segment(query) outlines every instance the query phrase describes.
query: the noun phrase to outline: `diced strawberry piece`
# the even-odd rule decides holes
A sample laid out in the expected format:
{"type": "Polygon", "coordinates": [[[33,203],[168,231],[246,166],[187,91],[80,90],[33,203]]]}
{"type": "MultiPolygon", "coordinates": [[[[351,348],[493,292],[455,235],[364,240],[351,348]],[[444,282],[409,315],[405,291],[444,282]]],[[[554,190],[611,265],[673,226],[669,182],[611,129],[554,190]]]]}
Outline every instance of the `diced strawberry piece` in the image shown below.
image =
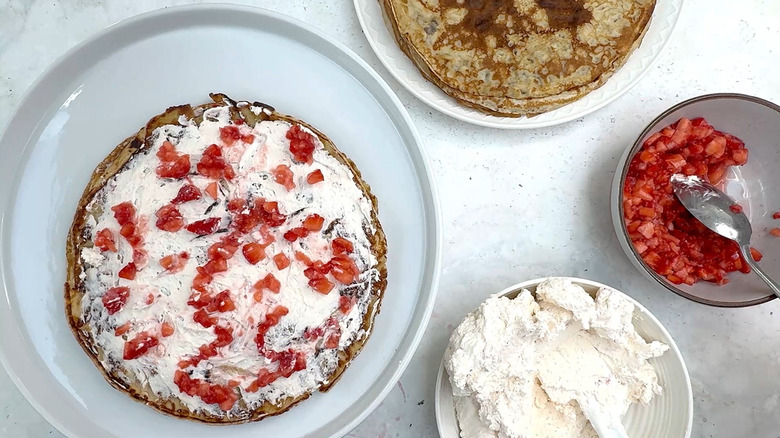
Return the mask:
{"type": "Polygon", "coordinates": [[[175,147],[169,140],[165,140],[156,154],[156,156],[162,161],[174,161],[178,159],[179,155],[176,151],[175,147]]]}
{"type": "MultiPolygon", "coordinates": [[[[209,295],[208,291],[204,292],[197,290],[193,292],[188,301],[187,299],[187,305],[193,307],[197,309],[202,309],[208,306],[211,302],[211,295],[209,295]]],[[[195,289],[195,281],[193,281],[193,289],[195,289]]],[[[195,278],[198,279],[197,275],[195,278]]]]}
{"type": "Polygon", "coordinates": [[[135,235],[136,233],[136,226],[132,223],[127,223],[121,227],[120,230],[120,235],[128,239],[135,235]]]}
{"type": "Polygon", "coordinates": [[[146,298],[145,302],[148,306],[149,305],[153,304],[155,300],[155,296],[151,293],[149,293],[146,298]]]}
{"type": "Polygon", "coordinates": [[[325,330],[321,327],[317,327],[315,328],[308,328],[305,330],[303,335],[305,339],[311,341],[323,336],[325,330]]]}
{"type": "Polygon", "coordinates": [[[193,280],[192,289],[201,293],[206,293],[207,291],[206,286],[212,282],[213,276],[204,271],[202,268],[198,268],[198,272],[193,280]]]}
{"type": "Polygon", "coordinates": [[[168,337],[174,334],[174,326],[171,324],[167,322],[163,322],[161,328],[161,335],[164,337],[168,337]]]}
{"type": "Polygon", "coordinates": [[[681,118],[676,125],[675,131],[670,140],[678,145],[684,144],[689,138],[692,132],[692,124],[690,120],[685,118],[681,118]]]}
{"type": "Polygon", "coordinates": [[[270,371],[265,368],[261,368],[258,374],[258,378],[251,383],[246,389],[247,392],[258,392],[259,388],[264,387],[272,383],[279,378],[279,374],[270,371]]]}
{"type": "Polygon", "coordinates": [[[727,168],[724,164],[720,164],[711,169],[710,170],[707,175],[707,178],[711,184],[716,185],[720,182],[725,175],[727,168]]]}
{"type": "Polygon", "coordinates": [[[220,138],[225,144],[229,146],[233,145],[236,141],[240,140],[242,137],[237,126],[230,125],[219,128],[220,134],[220,138]]]}
{"type": "Polygon", "coordinates": [[[140,333],[134,338],[126,342],[124,346],[123,359],[126,360],[133,360],[147,353],[152,348],[159,344],[159,340],[145,331],[140,333]]]}
{"type": "Polygon", "coordinates": [[[735,163],[735,165],[742,165],[748,162],[748,150],[746,149],[737,149],[739,150],[734,150],[732,153],[732,158],[735,163]]]}
{"type": "Polygon", "coordinates": [[[200,236],[212,234],[217,231],[220,224],[220,219],[215,217],[201,220],[194,222],[186,226],[187,231],[189,231],[200,236]]]}
{"type": "Polygon", "coordinates": [[[256,242],[252,242],[244,245],[242,249],[242,252],[247,262],[253,265],[257,264],[259,261],[265,259],[266,256],[264,248],[256,242]]]}
{"type": "Polygon", "coordinates": [[[682,168],[686,163],[685,157],[679,154],[674,154],[667,156],[667,157],[665,161],[670,165],[676,170],[678,170],[682,168]]]}
{"type": "Polygon", "coordinates": [[[157,175],[162,178],[173,178],[178,179],[182,178],[188,174],[190,170],[190,162],[189,155],[185,154],[178,154],[175,149],[174,145],[168,141],[165,141],[161,146],[156,155],[160,159],[161,163],[156,170],[157,175]]]}
{"type": "Polygon", "coordinates": [[[304,263],[307,267],[312,265],[312,261],[308,256],[303,253],[299,251],[295,251],[295,258],[300,261],[304,263]]]}
{"type": "Polygon", "coordinates": [[[291,126],[286,135],[286,138],[290,140],[290,151],[296,161],[311,164],[313,161],[313,155],[315,148],[314,136],[304,131],[298,124],[291,126]]]}
{"type": "Polygon", "coordinates": [[[734,204],[729,207],[731,211],[738,214],[743,212],[743,208],[741,205],[737,204],[734,204]]]}
{"type": "Polygon", "coordinates": [[[208,255],[210,259],[222,258],[227,260],[232,257],[239,247],[238,242],[226,241],[222,241],[214,244],[209,247],[208,251],[208,255]]]}
{"type": "Polygon", "coordinates": [[[255,227],[261,223],[262,218],[255,209],[252,209],[247,211],[243,211],[235,215],[231,224],[231,226],[235,227],[238,231],[244,234],[249,234],[255,227]]]}
{"type": "Polygon", "coordinates": [[[707,155],[716,158],[720,158],[724,154],[726,149],[727,141],[725,137],[718,136],[713,139],[706,145],[704,150],[707,155]]]}
{"type": "Polygon", "coordinates": [[[123,335],[127,333],[131,329],[132,325],[130,321],[128,321],[123,324],[115,329],[115,336],[118,337],[123,335]]]}
{"type": "Polygon", "coordinates": [[[332,251],[334,255],[340,255],[349,254],[354,251],[354,247],[352,243],[348,240],[341,237],[336,237],[331,243],[332,251]]]}
{"type": "Polygon", "coordinates": [[[293,242],[299,238],[306,237],[308,234],[308,230],[303,227],[296,227],[291,229],[284,233],[283,237],[288,241],[293,242]]]}
{"type": "Polygon", "coordinates": [[[756,249],[751,247],[750,250],[751,255],[756,262],[760,262],[763,257],[762,253],[757,250],[756,249]]]}
{"type": "Polygon", "coordinates": [[[325,347],[330,349],[334,349],[339,347],[339,343],[341,335],[340,330],[332,333],[328,336],[325,343],[325,347]]]}
{"type": "Polygon", "coordinates": [[[109,229],[103,228],[95,234],[94,242],[94,246],[98,248],[102,251],[106,251],[117,252],[117,250],[113,234],[109,229]]]}
{"type": "Polygon", "coordinates": [[[773,212],[772,218],[775,219],[780,219],[780,212],[775,212],[774,214],[773,212]]]}
{"type": "Polygon", "coordinates": [[[229,201],[227,205],[228,211],[233,213],[237,213],[241,212],[247,208],[247,203],[245,199],[239,198],[234,198],[229,201]]]}
{"type": "Polygon", "coordinates": [[[202,196],[199,189],[195,186],[191,184],[184,184],[179,190],[176,197],[170,202],[173,204],[180,204],[200,199],[202,196]]]}
{"type": "Polygon", "coordinates": [[[162,178],[168,178],[179,179],[183,178],[189,174],[191,166],[189,154],[182,155],[174,161],[161,163],[156,169],[157,175],[162,178]]]}
{"type": "Polygon", "coordinates": [[[656,216],[656,210],[652,208],[646,207],[640,207],[638,211],[639,215],[649,218],[652,218],[656,216]]]}
{"type": "Polygon", "coordinates": [[[309,280],[308,285],[321,294],[327,294],[334,288],[334,284],[329,281],[325,278],[316,278],[309,280]]]}
{"type": "Polygon", "coordinates": [[[105,292],[101,298],[101,300],[108,313],[111,315],[115,314],[123,308],[128,301],[130,289],[127,287],[112,287],[105,292]]]}
{"type": "Polygon", "coordinates": [[[277,227],[282,225],[286,220],[286,216],[280,213],[278,209],[278,202],[264,202],[262,205],[262,209],[260,212],[262,219],[265,223],[271,227],[277,227]]]}
{"type": "Polygon", "coordinates": [[[279,363],[278,373],[283,377],[289,378],[294,372],[302,370],[306,368],[306,361],[305,354],[302,352],[289,349],[278,353],[277,359],[279,363]]]}
{"type": "Polygon", "coordinates": [[[317,168],[317,170],[310,172],[307,176],[307,182],[312,185],[316,184],[320,182],[324,181],[324,176],[321,170],[317,168]]]}
{"type": "Polygon", "coordinates": [[[293,180],[294,176],[289,166],[283,164],[274,168],[272,171],[274,177],[274,181],[279,184],[282,185],[289,191],[295,188],[295,184],[293,180]]]}
{"type": "Polygon", "coordinates": [[[162,257],[159,262],[163,269],[170,273],[174,273],[179,272],[185,267],[187,262],[189,258],[189,254],[186,252],[182,252],[178,254],[173,254],[162,257]]]}
{"type": "Polygon", "coordinates": [[[357,266],[353,260],[347,256],[343,255],[338,255],[331,259],[329,263],[330,267],[331,267],[330,272],[336,279],[343,284],[350,284],[356,280],[360,272],[357,266]]]}
{"type": "Polygon", "coordinates": [[[236,309],[235,303],[232,299],[228,290],[224,290],[217,294],[212,300],[207,309],[211,311],[226,312],[232,311],[236,309]]]}
{"type": "Polygon", "coordinates": [[[208,261],[202,268],[204,272],[208,274],[213,276],[215,274],[225,272],[228,270],[227,260],[223,258],[216,258],[208,261]]]}
{"type": "Polygon", "coordinates": [[[303,222],[303,226],[307,231],[314,232],[319,231],[322,229],[324,222],[324,218],[317,214],[312,214],[306,218],[303,222]]]}
{"type": "Polygon", "coordinates": [[[351,310],[355,303],[355,299],[352,297],[344,296],[340,296],[339,303],[339,308],[342,313],[346,314],[351,310]]]}
{"type": "Polygon", "coordinates": [[[222,155],[222,151],[216,144],[212,144],[204,150],[203,154],[200,161],[196,167],[198,173],[209,178],[217,180],[218,179],[225,178],[231,180],[235,175],[234,171],[230,165],[226,163],[222,155]]]}
{"type": "Polygon", "coordinates": [[[206,328],[212,327],[216,323],[208,314],[204,309],[200,309],[195,312],[193,316],[193,320],[197,323],[206,328]]]}
{"type": "Polygon", "coordinates": [[[780,237],[780,228],[772,228],[770,231],[771,236],[780,237]]]}
{"type": "Polygon", "coordinates": [[[639,233],[641,233],[645,238],[649,239],[653,237],[654,233],[654,228],[652,224],[648,222],[642,225],[638,228],[639,233]]]}
{"type": "Polygon", "coordinates": [[[159,229],[170,232],[176,232],[180,230],[184,227],[184,221],[183,217],[175,205],[168,204],[159,209],[156,213],[157,220],[156,225],[159,229]]]}
{"type": "Polygon", "coordinates": [[[210,182],[206,187],[204,191],[213,199],[216,200],[218,196],[218,190],[217,183],[215,182],[210,182]]]}
{"type": "Polygon", "coordinates": [[[129,202],[124,202],[119,204],[112,207],[111,209],[114,213],[114,216],[121,227],[128,224],[132,224],[135,220],[136,211],[134,206],[129,202]]]}
{"type": "Polygon", "coordinates": [[[284,254],[283,253],[279,253],[275,255],[274,255],[273,259],[276,266],[278,270],[282,270],[286,268],[290,265],[290,261],[288,257],[284,254]]]}
{"type": "Polygon", "coordinates": [[[133,263],[137,269],[141,269],[147,265],[148,261],[148,256],[147,252],[143,249],[139,248],[135,248],[133,251],[133,263]]]}
{"type": "Polygon", "coordinates": [[[227,346],[232,342],[234,338],[231,329],[219,326],[215,326],[215,334],[217,335],[217,339],[213,342],[216,347],[222,347],[227,346]]]}
{"type": "Polygon", "coordinates": [[[119,270],[118,275],[121,279],[122,278],[129,280],[135,280],[137,272],[136,266],[133,262],[129,262],[131,263],[126,264],[123,268],[119,270]]]}
{"type": "Polygon", "coordinates": [[[267,289],[275,293],[279,293],[281,288],[281,283],[274,275],[269,273],[265,277],[254,284],[254,289],[259,290],[267,289]]]}

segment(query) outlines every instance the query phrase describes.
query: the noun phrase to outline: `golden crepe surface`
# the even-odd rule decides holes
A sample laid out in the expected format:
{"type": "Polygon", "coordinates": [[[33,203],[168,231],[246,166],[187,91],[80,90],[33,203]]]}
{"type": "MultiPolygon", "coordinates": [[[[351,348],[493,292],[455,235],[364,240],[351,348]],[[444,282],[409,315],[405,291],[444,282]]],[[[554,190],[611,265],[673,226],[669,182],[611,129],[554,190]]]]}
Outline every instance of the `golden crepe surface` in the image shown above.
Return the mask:
{"type": "MultiPolygon", "coordinates": [[[[76,338],[113,387],[166,414],[209,423],[226,424],[254,421],[283,413],[318,390],[327,391],[339,378],[367,341],[386,286],[386,240],[377,216],[377,201],[355,165],[325,135],[296,118],[280,114],[267,104],[234,101],[221,94],[210,95],[215,102],[193,107],[187,105],[172,107],[149,121],[146,126],[117,146],[94,171],[78,205],[67,243],[66,315],[76,338]],[[242,161],[231,158],[232,146],[221,144],[226,162],[235,166],[236,179],[216,178],[217,197],[207,211],[229,212],[228,194],[238,186],[248,156],[250,181],[260,193],[278,193],[287,188],[291,197],[316,205],[317,185],[330,189],[339,184],[361,199],[345,199],[341,212],[358,211],[331,218],[325,211],[320,231],[308,231],[291,243],[281,233],[309,225],[306,208],[288,212],[281,200],[277,209],[285,219],[281,226],[267,226],[271,221],[258,208],[271,206],[272,198],[257,200],[259,224],[246,236],[237,231],[237,214],[223,218],[213,235],[181,229],[191,250],[180,273],[165,269],[150,247],[158,247],[159,225],[172,224],[154,213],[143,218],[141,205],[133,223],[137,230],[150,229],[156,232],[154,246],[146,239],[136,246],[130,243],[136,234],[118,225],[118,216],[106,202],[117,192],[129,189],[117,186],[124,172],[129,174],[155,152],[159,158],[165,140],[182,147],[192,128],[206,132],[211,123],[226,115],[224,123],[254,134],[235,141],[243,146],[242,161]],[[213,243],[230,242],[228,235],[241,236],[240,247],[227,260],[231,269],[223,273],[218,269],[209,270],[213,279],[199,293],[190,282],[210,260],[213,243]],[[281,129],[289,133],[295,125],[299,137],[308,133],[316,146],[309,163],[297,161],[291,150],[276,156],[267,151],[281,129]],[[234,310],[215,291],[236,267],[254,275],[248,284],[227,293],[234,310]],[[261,170],[272,163],[280,157],[294,170],[309,169],[311,174],[294,174],[295,188],[281,186],[290,182],[277,179],[276,170],[261,170]],[[137,274],[146,284],[121,278],[115,268],[139,261],[137,247],[148,250],[145,267],[136,267],[137,274]],[[264,259],[253,266],[244,252],[247,243],[257,241],[266,253],[264,259]],[[349,268],[332,261],[340,256],[350,258],[359,271],[350,284],[339,283],[336,274],[350,278],[349,268]],[[112,231],[114,252],[104,240],[97,241],[100,225],[109,222],[115,226],[112,231]],[[326,281],[334,288],[325,295],[306,283],[310,277],[326,281]],[[163,363],[179,360],[171,382],[167,382],[163,363]],[[303,326],[316,313],[330,315],[319,325],[303,326]],[[334,244],[337,236],[355,244],[353,249],[334,244]],[[166,289],[176,275],[184,276],[179,288],[166,289]],[[220,326],[231,331],[229,343],[216,332],[220,326]],[[122,286],[129,286],[129,295],[119,307],[122,286]],[[280,286],[267,282],[267,272],[280,279],[280,286]],[[197,308],[210,317],[195,323],[197,308]],[[325,181],[309,177],[319,169],[324,173],[325,181]],[[274,255],[286,251],[289,267],[274,255]],[[147,347],[139,356],[127,360],[129,343],[132,356],[147,347]],[[156,338],[154,345],[143,347],[150,335],[156,338]],[[360,218],[359,231],[347,226],[360,218]],[[106,293],[111,287],[115,289],[106,302],[106,293]],[[210,347],[219,354],[209,356],[210,347]]],[[[177,205],[189,227],[188,206],[209,198],[209,181],[201,172],[202,159],[192,153],[189,174],[183,178],[159,178],[161,184],[195,185],[202,197],[177,205]]],[[[254,214],[250,198],[239,213],[254,214]]],[[[331,204],[340,194],[328,192],[331,204]]],[[[154,196],[145,195],[145,203],[154,202],[154,196]]]]}
{"type": "Polygon", "coordinates": [[[604,84],[609,77],[626,62],[628,57],[639,45],[648,27],[656,0],[380,0],[384,17],[400,47],[426,78],[462,104],[493,115],[514,117],[535,115],[553,110],[578,99],[604,84]]]}

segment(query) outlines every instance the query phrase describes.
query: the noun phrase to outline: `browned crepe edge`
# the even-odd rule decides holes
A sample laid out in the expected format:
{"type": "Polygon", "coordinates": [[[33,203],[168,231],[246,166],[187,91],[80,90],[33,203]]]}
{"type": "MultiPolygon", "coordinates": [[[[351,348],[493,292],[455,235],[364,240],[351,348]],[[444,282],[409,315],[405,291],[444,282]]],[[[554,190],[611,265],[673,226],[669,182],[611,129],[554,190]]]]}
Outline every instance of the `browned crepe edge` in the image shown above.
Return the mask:
{"type": "Polygon", "coordinates": [[[314,390],[308,391],[296,397],[287,397],[274,404],[267,401],[256,409],[228,417],[212,415],[206,412],[195,412],[189,409],[177,397],[164,398],[157,396],[148,385],[141,382],[126,369],[121,370],[129,381],[115,375],[116,369],[106,370],[99,359],[104,353],[91,336],[89,323],[82,319],[81,302],[85,294],[80,276],[83,271],[80,254],[82,248],[91,245],[86,236],[87,218],[91,214],[86,207],[110,179],[120,172],[134,156],[148,148],[148,138],[157,127],[169,124],[177,124],[180,115],[199,120],[203,110],[225,104],[232,106],[231,115],[232,120],[243,119],[252,126],[261,120],[280,120],[305,126],[317,135],[328,153],[351,170],[354,181],[371,203],[371,222],[375,230],[374,234],[367,233],[371,246],[371,251],[378,261],[374,267],[378,271],[379,279],[373,283],[367,308],[361,327],[363,335],[338,353],[338,363],[334,371],[319,387],[319,392],[325,392],[335,384],[352,361],[361,351],[371,334],[375,316],[379,313],[381,302],[387,283],[386,255],[387,245],[386,238],[378,218],[377,200],[354,163],[344,154],[320,131],[294,117],[277,113],[272,107],[258,102],[253,105],[268,108],[271,114],[262,113],[258,116],[251,112],[248,104],[242,108],[235,107],[236,103],[223,94],[210,94],[215,103],[207,103],[194,108],[188,105],[170,107],[163,113],[154,117],[134,135],[121,142],[94,170],[78,204],[66,243],[66,258],[68,262],[64,287],[65,303],[65,312],[71,329],[78,342],[111,386],[137,400],[165,414],[194,421],[222,425],[252,422],[283,413],[310,396],[314,390]]]}
{"type": "Polygon", "coordinates": [[[409,39],[402,33],[398,24],[397,12],[391,0],[378,0],[382,11],[384,20],[399,47],[418,69],[423,76],[460,104],[494,116],[503,117],[531,117],[560,108],[581,98],[600,87],[618,70],[623,67],[632,53],[639,47],[649,27],[656,3],[643,11],[643,29],[624,56],[615,60],[610,68],[606,70],[597,78],[588,84],[563,91],[557,95],[540,98],[520,99],[501,97],[482,96],[465,93],[451,86],[436,74],[432,67],[409,39]],[[495,110],[480,101],[507,100],[513,104],[495,110]]]}

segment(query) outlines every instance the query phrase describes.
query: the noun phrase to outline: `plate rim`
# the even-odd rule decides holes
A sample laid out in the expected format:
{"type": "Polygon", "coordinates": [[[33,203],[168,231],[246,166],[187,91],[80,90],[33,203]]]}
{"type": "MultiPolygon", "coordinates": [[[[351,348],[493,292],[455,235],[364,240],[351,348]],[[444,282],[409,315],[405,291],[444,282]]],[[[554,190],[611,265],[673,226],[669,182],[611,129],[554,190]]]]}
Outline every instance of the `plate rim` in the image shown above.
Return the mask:
{"type": "MultiPolygon", "coordinates": [[[[667,37],[662,39],[661,43],[644,68],[640,69],[636,77],[628,80],[624,86],[613,94],[597,104],[575,113],[556,119],[533,123],[532,118],[524,117],[504,117],[481,113],[486,119],[476,118],[460,111],[469,109],[460,104],[454,102],[451,108],[443,106],[425,96],[422,90],[412,85],[402,77],[399,70],[391,66],[389,60],[378,48],[379,42],[373,37],[366,23],[366,15],[361,5],[382,0],[353,0],[355,11],[363,33],[373,52],[384,68],[407,91],[413,95],[420,101],[441,113],[461,121],[484,127],[511,130],[536,129],[564,124],[593,113],[615,101],[635,86],[653,67],[673,36],[683,10],[685,0],[656,0],[656,9],[658,2],[667,2],[671,5],[676,7],[676,14],[670,14],[666,21],[670,24],[667,37]]],[[[413,74],[417,74],[426,83],[430,83],[419,71],[415,66],[413,74]]],[[[439,89],[448,100],[453,98],[439,89]]],[[[382,16],[383,27],[386,32],[391,32],[387,29],[382,16]]],[[[628,56],[633,56],[641,47],[641,45],[628,56]]],[[[609,78],[601,87],[605,85],[613,78],[609,78]]],[[[439,88],[431,83],[431,89],[439,88]]],[[[393,36],[393,44],[397,46],[393,36]]],[[[653,18],[657,16],[654,10],[653,18]]],[[[570,103],[560,108],[566,108],[570,103]]]]}
{"type": "MultiPolygon", "coordinates": [[[[92,34],[57,57],[28,87],[0,131],[0,146],[7,141],[6,137],[13,123],[20,117],[30,97],[45,83],[52,80],[53,75],[72,57],[96,44],[107,35],[135,26],[146,20],[206,11],[217,11],[250,14],[276,20],[321,40],[334,48],[334,52],[345,56],[346,60],[370,77],[400,118],[387,114],[388,119],[399,131],[399,137],[413,140],[418,157],[410,153],[410,159],[418,181],[422,190],[421,194],[423,211],[430,218],[424,221],[426,237],[424,260],[428,268],[422,271],[420,292],[427,293],[422,309],[412,310],[412,319],[417,312],[423,311],[414,331],[409,331],[412,322],[400,340],[401,344],[408,342],[406,348],[400,348],[396,351],[406,350],[397,362],[392,355],[385,365],[383,370],[388,370],[392,364],[396,365],[386,384],[375,394],[362,412],[336,430],[331,436],[341,436],[353,429],[378,407],[394,387],[411,361],[419,346],[431,317],[439,286],[441,271],[442,225],[440,199],[437,186],[425,145],[411,117],[402,102],[382,76],[350,48],[322,30],[297,18],[259,6],[217,3],[183,5],[160,8],[131,16],[115,22],[92,34]],[[408,132],[402,135],[403,128],[408,132]]],[[[77,437],[76,433],[58,420],[58,416],[36,399],[11,364],[2,346],[4,337],[0,337],[0,363],[17,389],[21,392],[26,400],[49,424],[68,437],[77,437]]],[[[4,251],[0,251],[0,298],[6,297],[0,308],[1,326],[19,331],[21,327],[13,311],[6,283],[4,251]]],[[[4,236],[11,206],[16,196],[12,192],[0,208],[0,244],[4,245],[4,236]]],[[[10,177],[15,180],[19,177],[17,170],[10,177]]],[[[343,61],[335,61],[331,55],[327,57],[341,66],[343,61]]],[[[21,154],[17,161],[24,159],[24,149],[21,154]]],[[[362,86],[364,81],[354,78],[362,86]]]]}
{"type": "MultiPolygon", "coordinates": [[[[645,307],[635,299],[627,294],[611,286],[592,280],[577,277],[554,276],[550,277],[541,277],[516,283],[488,296],[505,296],[531,286],[535,286],[550,278],[565,278],[576,284],[583,284],[591,287],[608,288],[616,291],[629,300],[635,307],[635,313],[637,310],[655,324],[670,341],[669,350],[680,361],[685,378],[685,385],[688,406],[687,413],[687,423],[684,433],[685,438],[691,438],[694,407],[692,385],[689,372],[683,356],[674,339],[663,324],[645,307]]],[[[442,438],[448,438],[443,431],[442,419],[441,392],[442,381],[447,373],[444,365],[447,347],[446,347],[440,363],[435,384],[435,414],[437,425],[437,431],[442,438]]]]}

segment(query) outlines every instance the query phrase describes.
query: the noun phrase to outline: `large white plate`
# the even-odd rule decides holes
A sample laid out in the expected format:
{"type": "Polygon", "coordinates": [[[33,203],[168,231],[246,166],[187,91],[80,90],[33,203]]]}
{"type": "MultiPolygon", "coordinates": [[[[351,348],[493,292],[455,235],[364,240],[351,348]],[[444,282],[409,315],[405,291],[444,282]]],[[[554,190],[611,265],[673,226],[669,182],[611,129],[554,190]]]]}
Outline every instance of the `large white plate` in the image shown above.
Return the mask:
{"type": "Polygon", "coordinates": [[[439,222],[434,189],[416,131],[403,107],[380,77],[344,46],[290,19],[261,9],[210,5],[169,9],[140,16],[111,27],[70,52],[51,67],[32,88],[9,123],[0,143],[0,233],[2,288],[0,303],[0,358],[22,392],[45,418],[70,437],[187,437],[330,436],[345,434],[378,405],[402,373],[421,337],[433,305],[438,274],[439,222]],[[65,321],[63,303],[66,234],[79,197],[95,165],[120,141],[138,129],[149,117],[174,104],[206,102],[209,91],[221,91],[237,98],[262,100],[323,130],[360,168],[379,200],[380,218],[388,238],[389,284],[372,338],[338,384],[328,393],[318,394],[283,415],[252,424],[219,428],[164,416],[111,388],[75,341],[65,321]]]}
{"type": "MultiPolygon", "coordinates": [[[[659,357],[650,360],[658,376],[658,382],[664,393],[653,398],[648,405],[635,404],[631,406],[622,421],[630,438],[689,438],[692,430],[693,410],[692,388],[689,375],[680,351],[664,326],[647,309],[627,295],[620,293],[634,305],[633,323],[638,333],[646,340],[655,340],[668,344],[669,350],[659,357]]],[[[459,438],[460,432],[454,406],[453,392],[443,359],[438,370],[435,392],[435,409],[438,429],[441,438],[459,438]]],[[[541,278],[523,282],[500,291],[496,294],[513,298],[523,289],[534,291],[537,285],[547,279],[541,278]]],[[[577,278],[569,278],[572,282],[581,286],[590,294],[594,296],[599,289],[608,286],[589,280],[577,278]]]]}
{"type": "Polygon", "coordinates": [[[525,129],[545,127],[563,123],[582,117],[603,107],[616,99],[626,92],[643,77],[668,41],[681,11],[683,0],[658,0],[650,26],[640,46],[629,58],[624,66],[616,72],[603,86],[580,99],[559,109],[529,118],[524,117],[518,118],[493,116],[459,104],[431,82],[424,78],[417,68],[399,48],[392,34],[385,24],[378,0],[353,0],[358,18],[370,45],[382,63],[388,70],[408,91],[433,108],[456,119],[483,126],[507,129],[525,129]]]}

